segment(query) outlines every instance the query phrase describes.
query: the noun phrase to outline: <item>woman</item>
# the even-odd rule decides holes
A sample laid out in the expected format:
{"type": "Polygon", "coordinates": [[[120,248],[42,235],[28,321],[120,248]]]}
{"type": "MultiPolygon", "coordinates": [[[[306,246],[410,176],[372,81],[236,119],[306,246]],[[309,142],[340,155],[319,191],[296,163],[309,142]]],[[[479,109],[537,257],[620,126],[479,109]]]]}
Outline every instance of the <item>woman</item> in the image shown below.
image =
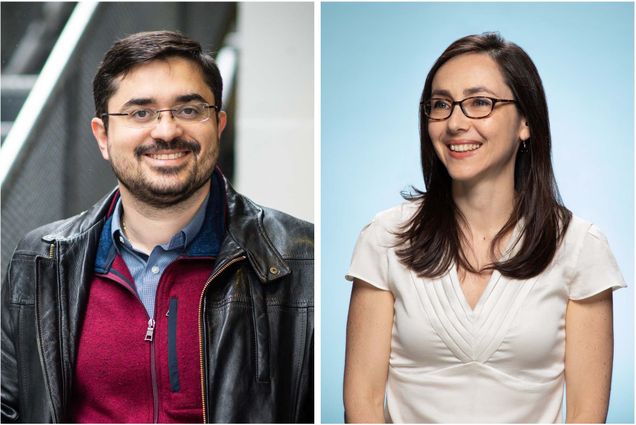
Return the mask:
{"type": "Polygon", "coordinates": [[[349,312],[344,390],[347,422],[562,422],[563,385],[567,386],[567,422],[604,422],[607,413],[612,367],[612,290],[625,284],[606,240],[596,227],[574,216],[561,204],[550,160],[551,144],[546,100],[538,72],[525,51],[493,34],[467,36],[451,44],[434,64],[426,80],[420,103],[421,159],[426,190],[404,204],[381,213],[360,233],[347,278],[354,281],[349,312]]]}

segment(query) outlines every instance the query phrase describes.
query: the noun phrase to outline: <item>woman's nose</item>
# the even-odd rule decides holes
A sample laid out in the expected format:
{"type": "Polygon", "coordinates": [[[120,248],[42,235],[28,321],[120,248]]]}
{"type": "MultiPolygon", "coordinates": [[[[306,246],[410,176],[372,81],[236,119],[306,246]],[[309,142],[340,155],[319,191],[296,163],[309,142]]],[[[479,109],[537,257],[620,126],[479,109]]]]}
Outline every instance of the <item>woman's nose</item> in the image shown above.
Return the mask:
{"type": "Polygon", "coordinates": [[[457,132],[465,130],[470,126],[471,119],[466,116],[461,108],[460,104],[455,104],[447,121],[447,127],[449,131],[453,132],[457,132]]]}

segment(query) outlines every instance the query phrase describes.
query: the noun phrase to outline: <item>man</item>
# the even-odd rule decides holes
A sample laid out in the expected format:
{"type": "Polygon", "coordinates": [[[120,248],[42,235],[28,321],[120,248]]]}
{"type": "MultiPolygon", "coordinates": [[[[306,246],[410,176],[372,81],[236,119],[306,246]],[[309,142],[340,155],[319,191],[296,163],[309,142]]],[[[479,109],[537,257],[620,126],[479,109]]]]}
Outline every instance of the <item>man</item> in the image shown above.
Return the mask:
{"type": "Polygon", "coordinates": [[[228,118],[221,108],[222,81],[218,68],[197,42],[172,31],[134,34],[115,43],[106,54],[93,82],[96,116],[90,123],[101,154],[112,165],[119,187],[85,213],[35,229],[20,242],[12,258],[2,290],[2,421],[48,422],[313,422],[313,226],[280,212],[258,206],[234,191],[215,165],[219,154],[219,139],[228,118]]]}

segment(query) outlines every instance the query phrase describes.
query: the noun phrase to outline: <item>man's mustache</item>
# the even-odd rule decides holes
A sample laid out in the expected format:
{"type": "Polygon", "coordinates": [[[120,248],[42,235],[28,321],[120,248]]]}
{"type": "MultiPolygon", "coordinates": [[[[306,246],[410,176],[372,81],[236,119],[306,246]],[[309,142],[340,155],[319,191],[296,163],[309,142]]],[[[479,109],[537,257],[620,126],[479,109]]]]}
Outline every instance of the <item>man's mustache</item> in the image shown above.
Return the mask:
{"type": "Polygon", "coordinates": [[[201,147],[199,143],[194,140],[188,140],[180,138],[175,138],[168,142],[164,140],[160,139],[155,140],[153,144],[149,145],[141,145],[135,148],[134,153],[137,158],[141,157],[143,155],[152,154],[164,150],[188,150],[197,155],[201,152],[201,147]]]}

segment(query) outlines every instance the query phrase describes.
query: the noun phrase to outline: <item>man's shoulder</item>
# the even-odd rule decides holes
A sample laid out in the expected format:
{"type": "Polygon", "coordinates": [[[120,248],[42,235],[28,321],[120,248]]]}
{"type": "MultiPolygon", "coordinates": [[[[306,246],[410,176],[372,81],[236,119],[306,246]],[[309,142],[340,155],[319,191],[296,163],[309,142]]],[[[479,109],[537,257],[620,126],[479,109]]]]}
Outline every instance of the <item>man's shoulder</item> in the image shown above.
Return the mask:
{"type": "Polygon", "coordinates": [[[32,255],[47,255],[50,248],[50,244],[56,241],[69,241],[80,237],[92,229],[95,225],[99,223],[103,215],[103,211],[104,207],[110,200],[112,193],[110,193],[87,210],[73,216],[42,225],[30,231],[19,241],[14,254],[32,255]]]}
{"type": "Polygon", "coordinates": [[[46,244],[55,240],[53,235],[58,234],[61,230],[70,226],[82,215],[80,214],[71,217],[51,222],[38,227],[28,232],[19,242],[16,248],[16,253],[33,253],[39,255],[44,255],[46,252],[39,252],[48,245],[46,244]]]}
{"type": "Polygon", "coordinates": [[[253,245],[248,241],[258,234],[265,240],[266,244],[274,248],[284,259],[313,260],[314,256],[314,227],[312,223],[302,220],[284,212],[257,204],[249,198],[230,189],[228,199],[231,205],[230,209],[232,217],[231,231],[240,244],[253,245]]]}
{"type": "Polygon", "coordinates": [[[306,259],[314,259],[314,225],[307,221],[303,220],[281,211],[266,207],[261,207],[263,211],[263,225],[266,233],[274,245],[285,258],[306,259]]]}

